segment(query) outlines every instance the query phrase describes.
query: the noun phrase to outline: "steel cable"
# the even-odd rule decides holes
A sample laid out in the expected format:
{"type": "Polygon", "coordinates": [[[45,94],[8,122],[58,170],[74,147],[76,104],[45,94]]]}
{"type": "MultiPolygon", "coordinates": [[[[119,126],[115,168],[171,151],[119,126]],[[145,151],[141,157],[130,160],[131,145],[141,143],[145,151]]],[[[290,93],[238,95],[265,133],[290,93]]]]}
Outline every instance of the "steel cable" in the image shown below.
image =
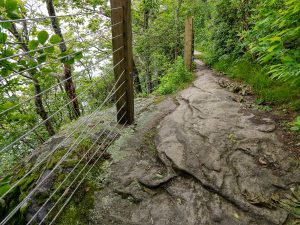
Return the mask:
{"type": "MultiPolygon", "coordinates": [[[[33,216],[29,222],[26,224],[30,224],[39,213],[47,204],[51,199],[57,192],[67,180],[76,169],[84,158],[88,155],[95,145],[99,140],[101,138],[105,131],[103,130],[102,132],[96,140],[89,148],[81,159],[77,163],[74,167],[68,174],[64,179],[59,185],[56,189],[48,198],[43,204],[40,208],[33,216]]],[[[118,114],[125,105],[125,102],[120,109],[115,113],[115,116],[119,115],[118,114]]],[[[124,93],[117,101],[115,105],[123,98],[126,93],[124,93]]],[[[99,121],[94,127],[94,128],[98,126],[101,122],[99,121]]],[[[101,147],[103,143],[105,143],[106,139],[101,145],[101,147]]],[[[109,136],[110,134],[106,135],[109,136]]],[[[88,164],[87,162],[86,166],[88,164]]],[[[40,221],[43,222],[43,221],[44,220],[40,221]]]]}
{"type": "MultiPolygon", "coordinates": [[[[11,110],[16,108],[21,105],[28,102],[36,97],[41,95],[51,90],[56,87],[57,87],[67,81],[75,77],[74,76],[74,75],[71,76],[63,80],[47,89],[43,91],[39,94],[31,97],[26,100],[23,101],[5,110],[1,112],[0,111],[0,116],[11,110]]],[[[107,59],[108,59],[108,57],[112,54],[108,54],[106,57],[97,62],[98,63],[99,63],[107,59]]],[[[93,64],[89,67],[84,69],[86,70],[91,68],[97,64],[93,64]]],[[[122,48],[120,48],[115,51],[115,52],[120,50],[122,48]]],[[[82,70],[81,72],[83,72],[82,70]]]]}
{"type": "MultiPolygon", "coordinates": [[[[60,147],[61,147],[63,143],[70,138],[81,125],[84,124],[84,121],[81,123],[76,127],[75,128],[73,132],[72,132],[59,144],[48,154],[41,160],[32,168],[20,179],[12,185],[11,186],[0,198],[0,200],[2,199],[11,191],[18,185],[27,177],[36,169],[47,159],[60,147]]],[[[96,112],[102,108],[105,104],[118,90],[125,82],[124,82],[121,84],[119,86],[113,93],[113,91],[121,78],[125,71],[124,70],[117,81],[116,81],[114,86],[102,104],[92,113],[87,117],[88,119],[92,117],[94,114],[96,112]]],[[[87,125],[85,124],[86,126],[83,132],[81,132],[80,136],[77,137],[72,146],[73,147],[79,139],[80,138],[82,133],[86,131],[87,125]]]]}
{"type": "MultiPolygon", "coordinates": [[[[75,194],[77,190],[83,182],[87,176],[97,163],[106,151],[113,141],[115,141],[113,138],[112,140],[105,149],[102,153],[96,160],[92,165],[87,172],[80,181],[69,197],[52,220],[49,225],[53,224],[56,219],[72,198],[74,194],[75,194]]],[[[49,214],[54,208],[62,198],[65,195],[62,195],[57,202],[50,210],[45,217],[47,217],[49,214]]],[[[77,176],[73,181],[69,187],[70,188],[80,175],[83,171],[85,168],[80,171],[80,172],[77,176]]],[[[93,158],[96,154],[95,153],[91,158],[88,163],[90,163],[93,158]]],[[[121,120],[125,116],[125,112],[120,119],[121,120]]],[[[38,224],[41,225],[44,220],[44,219],[38,224]]],[[[100,149],[100,146],[97,152],[96,150],[96,152],[97,154],[100,149]]],[[[124,125],[123,123],[122,129],[123,129],[126,123],[124,125]]],[[[115,139],[117,136],[118,135],[115,135],[115,139]]]]}
{"type": "Polygon", "coordinates": [[[1,225],[3,225],[7,223],[12,217],[26,202],[33,194],[41,185],[46,180],[50,177],[53,173],[75,149],[74,147],[73,149],[69,149],[66,153],[59,161],[49,173],[37,184],[35,188],[33,188],[27,196],[11,211],[0,224],[1,225]]]}

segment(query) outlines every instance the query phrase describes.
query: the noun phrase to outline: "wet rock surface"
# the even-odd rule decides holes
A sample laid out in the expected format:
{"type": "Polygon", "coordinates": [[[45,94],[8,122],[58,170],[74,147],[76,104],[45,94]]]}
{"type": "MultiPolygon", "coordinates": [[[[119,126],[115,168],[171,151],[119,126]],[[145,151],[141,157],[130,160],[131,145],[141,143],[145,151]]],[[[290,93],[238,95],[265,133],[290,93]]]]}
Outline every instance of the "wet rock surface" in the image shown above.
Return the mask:
{"type": "Polygon", "coordinates": [[[278,201],[293,187],[300,181],[300,173],[289,153],[283,150],[283,144],[278,141],[275,122],[270,118],[257,119],[251,111],[240,110],[244,105],[232,99],[233,93],[220,86],[219,77],[216,76],[199,61],[197,77],[190,87],[180,92],[175,99],[169,98],[158,104],[150,104],[146,111],[138,118],[135,126],[131,128],[131,135],[119,140],[109,151],[113,159],[110,169],[103,181],[103,189],[95,193],[95,206],[90,215],[91,224],[146,225],[150,224],[161,225],[261,225],[284,224],[288,217],[287,212],[278,207],[278,201]]]}

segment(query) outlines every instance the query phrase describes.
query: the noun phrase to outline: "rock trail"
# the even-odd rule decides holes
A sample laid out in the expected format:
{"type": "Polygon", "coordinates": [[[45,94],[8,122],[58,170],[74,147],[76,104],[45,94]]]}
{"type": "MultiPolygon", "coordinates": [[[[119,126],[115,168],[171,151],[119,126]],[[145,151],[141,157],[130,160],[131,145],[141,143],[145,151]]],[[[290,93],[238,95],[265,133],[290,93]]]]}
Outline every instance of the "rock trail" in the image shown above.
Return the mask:
{"type": "Polygon", "coordinates": [[[213,71],[205,67],[202,62],[198,61],[196,78],[192,85],[177,94],[176,99],[168,98],[157,104],[149,100],[148,104],[142,103],[137,104],[139,108],[136,125],[130,132],[118,141],[110,150],[113,160],[108,173],[103,180],[103,189],[95,194],[95,207],[91,212],[90,219],[92,224],[119,225],[227,225],[274,225],[285,224],[289,214],[278,206],[278,202],[291,187],[295,187],[300,180],[299,169],[287,152],[283,150],[283,144],[278,140],[275,122],[269,117],[259,118],[249,109],[244,110],[244,104],[233,100],[235,94],[220,86],[220,77],[216,76],[213,71]]]}

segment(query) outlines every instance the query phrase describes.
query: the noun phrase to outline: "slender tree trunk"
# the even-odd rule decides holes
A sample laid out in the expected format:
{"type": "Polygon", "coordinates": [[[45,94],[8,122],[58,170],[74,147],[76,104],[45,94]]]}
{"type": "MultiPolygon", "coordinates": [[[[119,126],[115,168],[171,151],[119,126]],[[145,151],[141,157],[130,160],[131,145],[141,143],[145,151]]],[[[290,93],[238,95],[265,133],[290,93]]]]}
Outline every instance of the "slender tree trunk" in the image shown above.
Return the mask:
{"type": "MultiPolygon", "coordinates": [[[[64,87],[69,99],[72,103],[72,106],[74,114],[76,118],[80,116],[81,115],[80,110],[79,104],[76,93],[76,88],[74,83],[72,79],[72,69],[70,65],[68,64],[63,64],[64,70],[64,79],[68,79],[65,82],[64,87]]],[[[67,51],[67,47],[64,41],[64,38],[58,21],[56,17],[55,18],[56,14],[53,2],[52,0],[46,0],[46,3],[49,16],[51,16],[51,22],[54,32],[61,37],[62,41],[59,46],[62,53],[66,51],[67,51]]]]}
{"type": "Polygon", "coordinates": [[[146,30],[149,28],[149,22],[150,10],[146,7],[148,6],[145,6],[144,15],[144,25],[143,29],[146,30]]]}
{"type": "Polygon", "coordinates": [[[182,0],[177,0],[177,7],[175,13],[175,29],[176,35],[175,42],[176,40],[174,54],[175,59],[177,59],[177,58],[179,54],[179,46],[180,36],[179,21],[180,17],[180,13],[182,2],[182,0]]]}
{"type": "MultiPolygon", "coordinates": [[[[60,83],[61,81],[58,77],[57,79],[57,83],[58,81],[60,91],[63,93],[64,91],[64,89],[62,85],[60,83]]],[[[67,105],[68,110],[68,114],[69,118],[72,118],[72,111],[70,107],[70,105],[67,105]]]]}
{"type": "Polygon", "coordinates": [[[41,92],[41,88],[39,83],[37,79],[33,79],[35,91],[35,100],[36,110],[37,112],[41,117],[44,121],[45,126],[50,136],[52,136],[56,133],[55,132],[53,128],[52,124],[49,119],[48,116],[47,112],[45,110],[43,103],[41,92]]]}
{"type": "MultiPolygon", "coordinates": [[[[35,100],[36,111],[39,116],[43,119],[45,127],[49,135],[52,136],[56,133],[55,132],[51,122],[49,119],[48,114],[45,109],[44,106],[41,91],[42,93],[41,88],[38,80],[34,78],[33,78],[35,74],[31,71],[27,72],[29,73],[29,77],[26,77],[31,80],[32,80],[34,84],[35,95],[34,102],[35,100]]],[[[21,48],[25,53],[29,51],[29,50],[22,36],[18,31],[14,23],[12,26],[9,30],[12,35],[17,39],[20,44],[21,48]]],[[[31,56],[27,54],[26,56],[30,58],[31,58],[31,56]]],[[[27,25],[24,25],[25,29],[27,29],[27,25]]],[[[25,37],[26,41],[28,38],[25,37]]]]}
{"type": "MultiPolygon", "coordinates": [[[[149,47],[145,46],[146,51],[145,54],[145,69],[146,85],[147,93],[151,93],[153,90],[152,78],[150,68],[150,58],[149,47]]],[[[143,29],[145,32],[147,31],[149,27],[149,23],[150,11],[147,5],[146,1],[144,1],[144,8],[145,6],[144,13],[144,22],[143,29]]]]}

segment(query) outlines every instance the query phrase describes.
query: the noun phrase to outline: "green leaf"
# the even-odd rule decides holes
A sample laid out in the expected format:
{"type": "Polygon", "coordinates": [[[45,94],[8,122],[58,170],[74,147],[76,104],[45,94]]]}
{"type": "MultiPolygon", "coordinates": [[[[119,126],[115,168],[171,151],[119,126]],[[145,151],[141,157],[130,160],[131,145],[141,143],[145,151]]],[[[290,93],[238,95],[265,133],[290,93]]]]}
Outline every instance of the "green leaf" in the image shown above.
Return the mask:
{"type": "Polygon", "coordinates": [[[2,44],[6,42],[7,38],[7,34],[3,33],[0,33],[0,44],[2,44]]]}
{"type": "Polygon", "coordinates": [[[267,39],[270,40],[272,42],[274,42],[281,41],[281,37],[275,36],[274,37],[267,39]]]}
{"type": "Polygon", "coordinates": [[[46,61],[47,58],[46,55],[43,55],[37,58],[39,64],[40,64],[46,61]]]}
{"type": "Polygon", "coordinates": [[[281,56],[281,61],[284,62],[294,62],[294,59],[290,56],[283,56],[282,58],[281,56]]]}
{"type": "Polygon", "coordinates": [[[300,129],[300,127],[296,126],[292,127],[289,129],[292,131],[299,131],[300,129]]]}
{"type": "Polygon", "coordinates": [[[34,50],[38,47],[39,43],[37,40],[32,40],[28,43],[28,47],[30,50],[34,50]]]}
{"type": "Polygon", "coordinates": [[[0,24],[2,25],[1,26],[5,29],[10,29],[12,26],[13,25],[9,22],[4,22],[0,24]]]}
{"type": "Polygon", "coordinates": [[[31,59],[28,63],[28,65],[30,68],[34,67],[38,66],[37,65],[36,61],[32,60],[31,59]]]}
{"type": "Polygon", "coordinates": [[[62,63],[71,65],[75,63],[75,58],[71,56],[67,56],[67,57],[61,59],[61,61],[62,63]]]}
{"type": "Polygon", "coordinates": [[[7,11],[11,12],[17,9],[18,5],[17,1],[15,0],[6,0],[5,7],[7,11]]]}
{"type": "Polygon", "coordinates": [[[260,61],[265,63],[266,62],[270,61],[276,53],[277,52],[272,52],[268,54],[265,54],[262,58],[261,56],[260,61]]]}
{"type": "Polygon", "coordinates": [[[5,0],[0,0],[0,7],[5,7],[5,0]]]}
{"type": "Polygon", "coordinates": [[[43,30],[39,32],[38,35],[38,40],[41,44],[45,44],[49,37],[49,35],[47,31],[43,30]]]}
{"type": "Polygon", "coordinates": [[[53,53],[55,50],[54,46],[51,46],[46,48],[45,47],[44,51],[49,54],[53,53]]]}
{"type": "Polygon", "coordinates": [[[5,184],[7,185],[0,186],[0,197],[6,193],[10,188],[10,185],[9,184],[5,184]]]}
{"type": "Polygon", "coordinates": [[[74,57],[76,60],[79,60],[83,58],[83,53],[81,52],[79,52],[75,54],[74,57]]]}
{"type": "Polygon", "coordinates": [[[276,45],[272,45],[269,49],[268,47],[267,52],[274,52],[272,51],[276,50],[276,48],[280,47],[280,44],[274,44],[276,45]]]}
{"type": "Polygon", "coordinates": [[[11,102],[6,102],[2,105],[2,109],[5,110],[10,108],[14,106],[15,105],[11,102]]]}
{"type": "Polygon", "coordinates": [[[20,60],[19,63],[24,66],[28,65],[26,64],[28,63],[24,60],[20,60]]]}
{"type": "Polygon", "coordinates": [[[6,68],[2,68],[1,70],[1,74],[3,77],[7,77],[9,74],[9,70],[6,68]]]}
{"type": "Polygon", "coordinates": [[[59,35],[54,34],[56,35],[51,36],[50,41],[50,43],[54,45],[55,44],[59,43],[63,40],[62,39],[59,35]]]}
{"type": "Polygon", "coordinates": [[[44,67],[41,69],[42,73],[49,73],[53,71],[53,69],[49,67],[44,67]]]}
{"type": "Polygon", "coordinates": [[[10,57],[14,55],[14,51],[13,50],[8,48],[9,49],[4,50],[2,54],[3,57],[10,57]]]}
{"type": "Polygon", "coordinates": [[[20,17],[16,11],[11,11],[13,12],[8,12],[7,14],[10,19],[20,19],[20,17]]]}

